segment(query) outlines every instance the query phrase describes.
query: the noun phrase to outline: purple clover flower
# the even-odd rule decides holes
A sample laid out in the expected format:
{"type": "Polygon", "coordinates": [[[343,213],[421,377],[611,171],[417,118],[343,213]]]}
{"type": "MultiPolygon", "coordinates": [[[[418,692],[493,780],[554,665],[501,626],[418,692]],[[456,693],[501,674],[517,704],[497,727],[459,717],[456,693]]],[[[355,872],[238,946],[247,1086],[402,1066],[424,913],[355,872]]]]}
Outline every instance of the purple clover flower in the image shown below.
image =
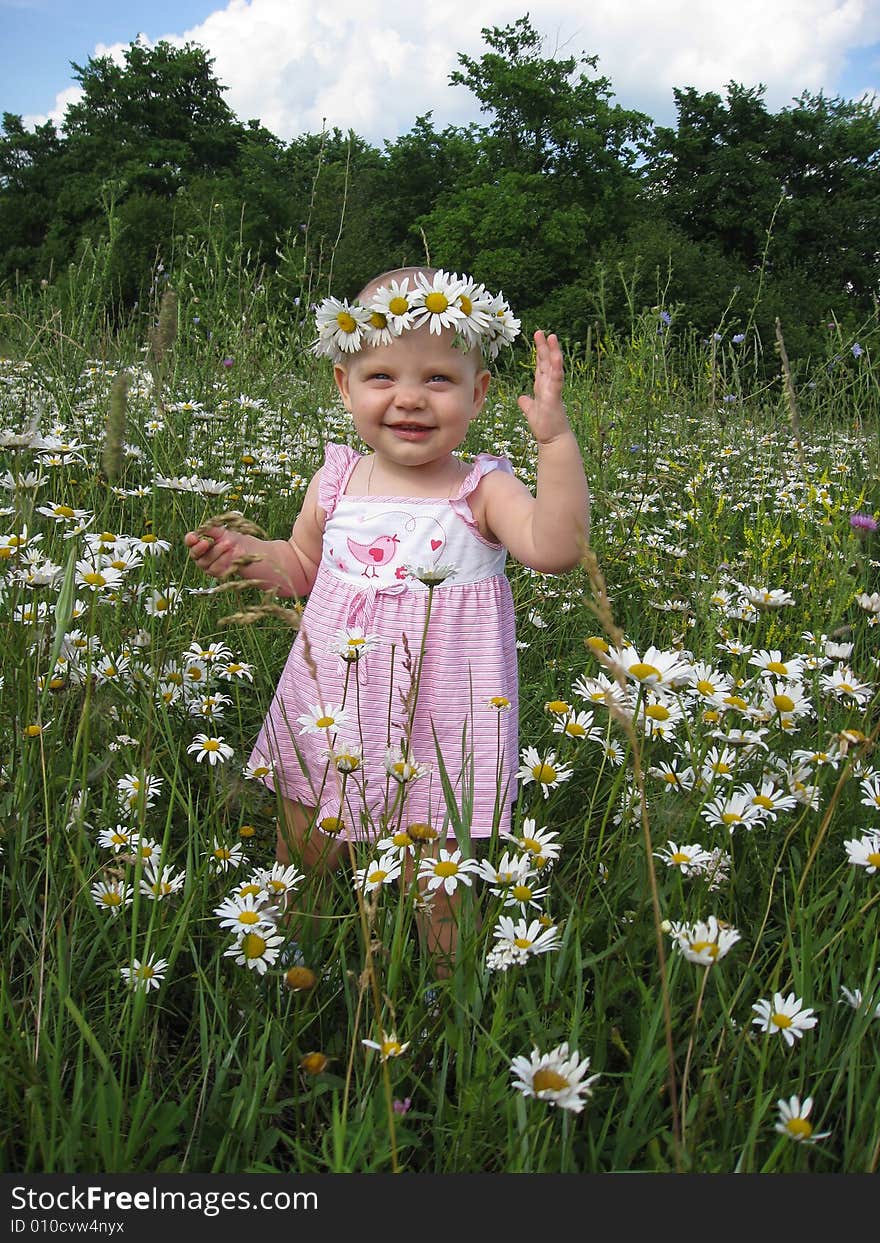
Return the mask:
{"type": "Polygon", "coordinates": [[[859,533],[872,534],[878,530],[878,521],[872,515],[864,513],[856,512],[851,515],[849,520],[851,528],[859,533]]]}

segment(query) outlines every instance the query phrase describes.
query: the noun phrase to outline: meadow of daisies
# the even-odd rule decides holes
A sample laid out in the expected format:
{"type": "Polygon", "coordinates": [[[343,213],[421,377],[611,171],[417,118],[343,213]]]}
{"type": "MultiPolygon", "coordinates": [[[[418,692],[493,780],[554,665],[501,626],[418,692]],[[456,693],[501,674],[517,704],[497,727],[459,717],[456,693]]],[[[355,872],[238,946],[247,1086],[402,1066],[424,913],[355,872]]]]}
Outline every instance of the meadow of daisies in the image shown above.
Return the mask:
{"type": "MultiPolygon", "coordinates": [[[[187,558],[182,535],[217,514],[284,538],[328,439],[357,443],[304,323],[279,312],[264,284],[203,254],[191,257],[121,329],[104,326],[83,268],[40,290],[8,296],[0,323],[0,892],[2,896],[0,1151],[7,1172],[871,1172],[880,1163],[880,764],[877,759],[880,614],[878,328],[869,323],[855,336],[829,323],[827,355],[785,375],[780,356],[746,329],[702,340],[675,325],[674,311],[645,311],[625,338],[569,343],[566,400],[593,490],[592,546],[575,572],[550,578],[508,565],[517,607],[522,698],[520,767],[513,831],[481,847],[436,856],[425,847],[431,831],[398,820],[313,893],[299,869],[275,864],[275,798],[247,760],[298,623],[298,603],[204,578],[187,558]],[[440,980],[419,943],[416,908],[441,888],[461,894],[458,961],[440,980]],[[292,945],[284,910],[317,909],[321,912],[292,945]]],[[[501,373],[466,450],[504,453],[531,483],[535,458],[515,398],[530,382],[525,343],[501,373]]],[[[327,760],[345,777],[358,768],[341,705],[327,760]]],[[[370,660],[371,635],[340,635],[340,660],[370,660]]],[[[390,785],[420,776],[391,756],[390,785]]],[[[467,824],[467,807],[451,803],[450,819],[467,824]]]]}

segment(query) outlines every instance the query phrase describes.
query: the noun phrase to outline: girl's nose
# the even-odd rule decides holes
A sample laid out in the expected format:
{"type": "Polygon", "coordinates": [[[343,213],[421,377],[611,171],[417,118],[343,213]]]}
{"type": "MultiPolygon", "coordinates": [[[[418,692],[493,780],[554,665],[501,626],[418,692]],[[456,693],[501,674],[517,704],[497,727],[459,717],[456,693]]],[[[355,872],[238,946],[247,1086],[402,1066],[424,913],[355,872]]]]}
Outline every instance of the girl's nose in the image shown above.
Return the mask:
{"type": "Polygon", "coordinates": [[[419,385],[412,385],[400,384],[395,395],[395,403],[398,407],[408,409],[414,409],[424,407],[424,395],[419,385]]]}

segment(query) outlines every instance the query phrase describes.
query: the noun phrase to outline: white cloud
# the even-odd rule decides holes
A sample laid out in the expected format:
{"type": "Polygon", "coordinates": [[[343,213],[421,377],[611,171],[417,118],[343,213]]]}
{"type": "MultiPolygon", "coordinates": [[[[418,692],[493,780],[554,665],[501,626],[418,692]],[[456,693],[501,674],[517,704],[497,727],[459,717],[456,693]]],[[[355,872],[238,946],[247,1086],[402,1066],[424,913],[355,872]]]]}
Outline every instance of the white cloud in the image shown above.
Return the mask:
{"type": "MultiPolygon", "coordinates": [[[[401,0],[231,0],[196,27],[162,36],[177,44],[192,40],[207,49],[232,111],[243,121],[254,117],[285,142],[326,126],[350,129],[378,145],[410,130],[417,116],[431,110],[437,128],[480,119],[478,103],[466,88],[449,86],[449,73],[458,67],[458,52],[478,58],[485,49],[481,28],[510,24],[528,10],[527,0],[438,0],[420,6],[401,0]]],[[[847,53],[880,40],[880,8],[874,0],[735,0],[590,0],[546,0],[531,16],[533,26],[546,38],[545,55],[598,55],[597,72],[609,78],[617,104],[641,110],[664,124],[674,123],[673,86],[723,93],[727,82],[766,86],[766,105],[776,111],[805,90],[836,93],[847,53]]],[[[52,111],[59,118],[70,92],[63,92],[52,111]]],[[[119,55],[122,49],[99,46],[105,53],[119,55]]]]}

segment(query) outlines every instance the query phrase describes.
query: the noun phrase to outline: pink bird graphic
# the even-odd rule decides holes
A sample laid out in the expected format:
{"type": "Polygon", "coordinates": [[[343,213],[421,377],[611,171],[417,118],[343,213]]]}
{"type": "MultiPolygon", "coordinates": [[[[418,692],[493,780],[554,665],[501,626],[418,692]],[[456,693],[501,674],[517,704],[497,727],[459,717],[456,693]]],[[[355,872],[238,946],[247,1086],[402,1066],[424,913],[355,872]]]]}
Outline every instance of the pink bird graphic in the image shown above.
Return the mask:
{"type": "Polygon", "coordinates": [[[378,577],[377,567],[388,564],[396,554],[396,546],[399,541],[397,535],[382,535],[369,544],[359,543],[348,537],[347,545],[351,554],[366,567],[363,572],[363,576],[370,577],[378,577]]]}

